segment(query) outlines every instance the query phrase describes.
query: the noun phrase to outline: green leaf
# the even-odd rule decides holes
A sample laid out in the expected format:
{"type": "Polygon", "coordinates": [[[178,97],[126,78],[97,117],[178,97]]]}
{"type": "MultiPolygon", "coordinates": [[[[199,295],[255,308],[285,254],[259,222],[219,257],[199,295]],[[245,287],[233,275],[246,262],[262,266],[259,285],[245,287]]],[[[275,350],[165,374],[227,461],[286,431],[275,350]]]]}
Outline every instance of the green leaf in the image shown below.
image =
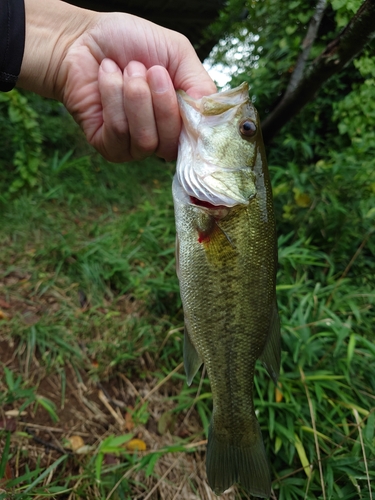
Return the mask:
{"type": "Polygon", "coordinates": [[[68,455],[63,455],[60,457],[54,462],[36,479],[24,490],[23,494],[25,494],[33,490],[34,487],[38,484],[45,478],[53,471],[63,462],[68,458],[68,455]]]}

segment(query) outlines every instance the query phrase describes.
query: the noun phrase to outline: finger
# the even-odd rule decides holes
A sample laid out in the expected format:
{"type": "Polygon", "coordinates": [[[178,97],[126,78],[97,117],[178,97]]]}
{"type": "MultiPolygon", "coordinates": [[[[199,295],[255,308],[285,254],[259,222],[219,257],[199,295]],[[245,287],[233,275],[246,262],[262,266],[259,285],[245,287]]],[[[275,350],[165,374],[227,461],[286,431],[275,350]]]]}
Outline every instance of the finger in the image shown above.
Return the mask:
{"type": "Polygon", "coordinates": [[[131,159],[129,149],[130,142],[129,137],[128,125],[124,109],[123,96],[123,77],[120,69],[115,62],[110,59],[103,59],[99,69],[98,81],[102,104],[103,123],[93,139],[93,144],[107,160],[114,162],[128,161],[131,159]]]}
{"type": "Polygon", "coordinates": [[[130,151],[133,159],[142,159],[154,153],[158,146],[158,136],[153,109],[151,93],[149,86],[146,79],[146,68],[141,62],[131,61],[124,71],[124,107],[128,119],[130,136],[130,151]]]}
{"type": "Polygon", "coordinates": [[[169,162],[177,157],[178,142],[181,126],[181,120],[175,91],[172,82],[166,69],[161,66],[153,66],[147,72],[147,80],[151,91],[152,101],[159,142],[156,154],[169,162]]]}
{"type": "Polygon", "coordinates": [[[183,90],[192,97],[197,99],[210,94],[217,92],[216,85],[205,69],[188,39],[182,35],[178,34],[175,44],[169,44],[170,58],[172,62],[168,70],[173,76],[172,78],[175,88],[183,90]],[[179,57],[172,57],[176,52],[179,57]]]}

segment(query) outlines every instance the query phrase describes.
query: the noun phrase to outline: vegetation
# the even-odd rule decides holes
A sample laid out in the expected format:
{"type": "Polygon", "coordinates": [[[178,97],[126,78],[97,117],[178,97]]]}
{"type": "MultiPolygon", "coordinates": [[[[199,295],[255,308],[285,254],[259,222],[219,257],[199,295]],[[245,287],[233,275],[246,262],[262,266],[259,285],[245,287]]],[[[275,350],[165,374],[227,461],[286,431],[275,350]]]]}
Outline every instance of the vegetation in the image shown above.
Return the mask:
{"type": "MultiPolygon", "coordinates": [[[[61,105],[14,91],[0,95],[0,207],[0,444],[0,498],[101,498],[135,499],[216,498],[205,485],[204,452],[211,407],[210,386],[204,372],[187,388],[181,363],[183,318],[174,268],[174,221],[170,189],[174,166],[154,159],[129,165],[109,165],[90,150],[61,105]]],[[[278,297],[282,323],[282,372],[276,389],[259,364],[256,382],[256,407],[272,469],[273,497],[282,500],[309,499],[371,499],[374,493],[375,467],[375,314],[375,207],[375,175],[373,165],[375,138],[375,62],[371,46],[323,86],[316,98],[287,123],[268,148],[279,235],[278,297]]],[[[231,65],[236,52],[243,55],[236,60],[231,86],[248,79],[255,104],[263,118],[271,112],[286,89],[316,4],[309,2],[247,2],[248,13],[239,23],[237,13],[244,3],[231,0],[212,30],[228,34],[213,55],[213,62],[231,65]]],[[[349,21],[361,3],[353,0],[333,0],[326,8],[308,59],[308,65],[349,21]]],[[[247,498],[245,492],[235,486],[222,499],[247,498]]]]}

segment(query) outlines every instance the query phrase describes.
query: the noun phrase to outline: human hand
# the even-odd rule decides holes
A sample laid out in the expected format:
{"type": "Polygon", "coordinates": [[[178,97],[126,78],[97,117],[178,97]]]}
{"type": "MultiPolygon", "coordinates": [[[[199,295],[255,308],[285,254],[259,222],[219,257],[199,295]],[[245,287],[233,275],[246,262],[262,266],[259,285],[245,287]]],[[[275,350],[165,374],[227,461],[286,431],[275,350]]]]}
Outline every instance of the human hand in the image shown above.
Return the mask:
{"type": "MultiPolygon", "coordinates": [[[[114,13],[98,13],[77,8],[56,0],[26,0],[26,23],[28,9],[43,9],[43,19],[48,18],[50,11],[54,19],[60,19],[59,34],[54,41],[49,64],[41,73],[44,77],[42,85],[32,73],[32,67],[23,64],[20,77],[21,86],[27,87],[27,68],[33,84],[28,87],[45,95],[54,97],[62,101],[84,131],[88,141],[107,159],[114,162],[120,162],[143,158],[153,153],[168,160],[176,157],[179,133],[181,125],[175,90],[181,88],[193,97],[198,98],[216,91],[215,85],[203,67],[190,43],[184,36],[128,14],[114,13]],[[56,9],[64,9],[60,16],[56,13],[56,9]]],[[[25,59],[29,49],[26,39],[25,59]]]]}

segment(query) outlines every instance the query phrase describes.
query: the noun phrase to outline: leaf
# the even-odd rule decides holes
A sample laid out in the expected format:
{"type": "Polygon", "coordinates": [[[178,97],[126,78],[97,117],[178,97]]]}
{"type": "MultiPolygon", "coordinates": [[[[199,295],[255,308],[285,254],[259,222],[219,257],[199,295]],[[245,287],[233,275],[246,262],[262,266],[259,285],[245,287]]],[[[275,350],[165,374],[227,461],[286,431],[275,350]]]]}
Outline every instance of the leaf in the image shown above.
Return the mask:
{"type": "Polygon", "coordinates": [[[104,453],[107,449],[109,453],[112,450],[120,447],[127,442],[132,439],[133,435],[131,434],[124,434],[126,435],[116,436],[110,436],[101,443],[100,447],[100,451],[104,453]]]}
{"type": "Polygon", "coordinates": [[[310,478],[312,473],[310,463],[307,457],[304,446],[303,445],[299,438],[295,433],[294,435],[295,439],[294,444],[296,448],[299,457],[302,465],[306,474],[308,478],[310,478]]]}
{"type": "Polygon", "coordinates": [[[126,412],[124,417],[125,419],[125,423],[123,427],[125,431],[131,431],[134,427],[135,425],[133,419],[132,413],[128,412],[126,412]]]}
{"type": "Polygon", "coordinates": [[[0,488],[2,487],[6,487],[7,483],[11,480],[13,476],[12,469],[8,461],[5,466],[5,469],[3,477],[0,476],[0,488]]]}
{"type": "Polygon", "coordinates": [[[28,493],[30,491],[40,482],[46,477],[55,469],[59,466],[58,465],[67,459],[68,455],[64,455],[60,457],[53,463],[35,480],[24,490],[24,494],[28,493]]]}
{"type": "Polygon", "coordinates": [[[4,429],[8,431],[13,432],[16,430],[17,426],[17,420],[14,418],[6,418],[2,420],[0,420],[0,429],[4,429]]]}
{"type": "Polygon", "coordinates": [[[3,447],[0,463],[0,478],[4,478],[6,473],[6,468],[8,463],[8,459],[10,446],[10,432],[7,432],[6,435],[4,449],[3,447]]]}
{"type": "Polygon", "coordinates": [[[312,202],[312,201],[309,195],[300,191],[298,188],[293,188],[294,195],[294,199],[296,203],[296,205],[302,208],[306,208],[310,206],[312,202]]]}
{"type": "Polygon", "coordinates": [[[373,410],[368,417],[364,433],[365,437],[368,442],[372,442],[373,438],[374,438],[375,418],[375,413],[373,410]]]}
{"type": "Polygon", "coordinates": [[[96,480],[100,483],[102,465],[104,458],[104,453],[99,453],[96,458],[95,463],[95,472],[96,480]]]}
{"type": "MultiPolygon", "coordinates": [[[[275,387],[275,401],[278,403],[282,402],[283,398],[283,394],[278,387],[275,387]]],[[[280,386],[281,388],[281,385],[280,386]]]]}
{"type": "Polygon", "coordinates": [[[74,452],[78,450],[83,447],[85,443],[84,442],[81,436],[75,435],[73,435],[68,438],[67,439],[68,444],[64,446],[68,448],[69,448],[74,452]]]}
{"type": "Polygon", "coordinates": [[[176,415],[170,412],[171,411],[165,411],[160,417],[158,421],[158,431],[160,435],[164,435],[168,430],[171,433],[173,433],[176,421],[176,415]]]}
{"type": "Polygon", "coordinates": [[[3,319],[9,319],[9,315],[0,309],[0,320],[3,319]]]}
{"type": "Polygon", "coordinates": [[[356,344],[356,335],[352,333],[349,340],[347,350],[347,361],[349,367],[353,358],[354,352],[354,351],[356,344]]]}
{"type": "Polygon", "coordinates": [[[47,398],[43,397],[45,396],[36,395],[36,401],[46,410],[53,421],[54,422],[58,422],[59,418],[55,410],[55,404],[47,398]]]}
{"type": "Polygon", "coordinates": [[[281,448],[283,443],[281,438],[278,435],[275,440],[275,454],[277,454],[281,448]]]}
{"type": "Polygon", "coordinates": [[[131,440],[125,444],[126,449],[130,451],[145,451],[147,448],[146,444],[143,440],[139,439],[133,439],[131,440]]]}
{"type": "Polygon", "coordinates": [[[161,456],[157,453],[153,453],[151,457],[147,466],[145,474],[146,474],[146,477],[148,477],[152,474],[157,461],[160,457],[161,456]]]}
{"type": "Polygon", "coordinates": [[[10,370],[5,366],[4,365],[4,370],[6,382],[7,385],[9,390],[12,391],[14,390],[14,386],[15,382],[14,381],[13,372],[10,370]]]}

